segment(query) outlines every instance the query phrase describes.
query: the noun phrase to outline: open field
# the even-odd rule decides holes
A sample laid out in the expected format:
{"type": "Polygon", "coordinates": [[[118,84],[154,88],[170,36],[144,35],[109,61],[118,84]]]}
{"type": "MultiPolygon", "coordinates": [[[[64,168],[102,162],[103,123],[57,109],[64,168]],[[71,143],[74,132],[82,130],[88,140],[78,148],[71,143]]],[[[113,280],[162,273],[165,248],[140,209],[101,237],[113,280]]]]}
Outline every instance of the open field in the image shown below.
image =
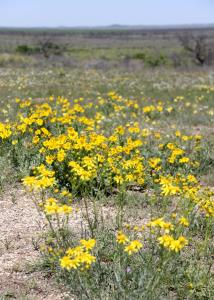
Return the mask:
{"type": "Polygon", "coordinates": [[[214,44],[214,27],[200,28],[148,29],[93,29],[89,30],[83,29],[75,30],[67,29],[49,30],[45,29],[23,30],[0,29],[0,67],[11,66],[27,67],[31,66],[42,67],[51,66],[77,68],[92,68],[105,70],[117,67],[133,69],[141,69],[144,67],[187,67],[191,68],[200,64],[200,57],[204,60],[201,64],[210,65],[214,65],[214,56],[213,52],[214,44]]]}
{"type": "Polygon", "coordinates": [[[194,58],[193,52],[186,51],[179,41],[179,36],[204,36],[208,50],[214,42],[214,28],[186,30],[92,30],[60,31],[0,30],[0,209],[1,213],[0,230],[0,299],[165,299],[214,299],[214,279],[213,248],[214,184],[214,74],[212,56],[201,65],[194,58]]]}

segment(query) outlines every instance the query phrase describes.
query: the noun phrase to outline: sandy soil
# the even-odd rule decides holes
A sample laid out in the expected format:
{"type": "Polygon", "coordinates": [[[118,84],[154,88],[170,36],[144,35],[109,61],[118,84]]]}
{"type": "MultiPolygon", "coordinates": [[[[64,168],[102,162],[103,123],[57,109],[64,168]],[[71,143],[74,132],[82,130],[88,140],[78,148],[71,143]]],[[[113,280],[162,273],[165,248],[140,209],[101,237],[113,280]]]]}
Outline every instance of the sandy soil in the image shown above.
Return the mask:
{"type": "Polygon", "coordinates": [[[29,265],[37,261],[39,257],[39,254],[36,243],[44,225],[43,220],[32,201],[22,188],[17,189],[12,189],[0,196],[0,299],[49,299],[53,300],[64,299],[69,299],[64,292],[60,290],[60,287],[56,285],[53,279],[45,277],[45,274],[41,272],[30,272],[29,265]]]}

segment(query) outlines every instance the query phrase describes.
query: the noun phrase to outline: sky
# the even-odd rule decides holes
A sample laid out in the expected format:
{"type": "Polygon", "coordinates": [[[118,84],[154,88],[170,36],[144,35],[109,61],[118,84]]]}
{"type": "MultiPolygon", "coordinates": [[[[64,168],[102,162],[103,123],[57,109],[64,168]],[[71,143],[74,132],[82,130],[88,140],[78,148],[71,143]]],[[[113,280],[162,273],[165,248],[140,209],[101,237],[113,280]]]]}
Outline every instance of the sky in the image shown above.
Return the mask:
{"type": "Polygon", "coordinates": [[[194,24],[214,24],[214,0],[0,0],[0,26],[13,27],[36,27],[79,26],[102,26],[115,24],[130,25],[171,25],[194,24]]]}

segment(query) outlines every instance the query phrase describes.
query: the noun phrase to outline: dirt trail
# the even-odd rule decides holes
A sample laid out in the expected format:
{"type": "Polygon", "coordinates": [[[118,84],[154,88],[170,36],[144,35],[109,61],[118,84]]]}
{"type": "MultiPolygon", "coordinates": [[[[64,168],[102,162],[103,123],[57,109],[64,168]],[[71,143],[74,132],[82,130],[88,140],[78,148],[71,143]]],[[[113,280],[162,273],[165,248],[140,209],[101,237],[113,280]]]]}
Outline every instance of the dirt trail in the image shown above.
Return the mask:
{"type": "Polygon", "coordinates": [[[52,300],[65,299],[65,294],[57,287],[53,280],[49,278],[45,278],[45,274],[41,272],[35,272],[31,273],[28,266],[38,259],[39,253],[36,246],[36,242],[32,243],[33,240],[37,240],[39,235],[42,231],[44,224],[41,216],[40,216],[33,203],[21,188],[8,190],[4,195],[0,195],[0,299],[48,299],[52,300]]]}

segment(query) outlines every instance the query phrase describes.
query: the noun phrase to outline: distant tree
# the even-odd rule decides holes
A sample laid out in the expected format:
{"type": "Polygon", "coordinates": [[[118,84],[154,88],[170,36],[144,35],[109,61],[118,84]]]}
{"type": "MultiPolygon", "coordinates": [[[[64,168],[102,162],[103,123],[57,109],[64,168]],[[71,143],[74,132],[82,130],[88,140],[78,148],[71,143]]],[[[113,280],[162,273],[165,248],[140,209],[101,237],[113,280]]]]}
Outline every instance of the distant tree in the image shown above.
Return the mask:
{"type": "Polygon", "coordinates": [[[48,58],[52,55],[62,55],[66,50],[68,45],[60,43],[53,35],[46,35],[46,34],[38,39],[36,43],[40,53],[46,58],[48,58]]]}
{"type": "Polygon", "coordinates": [[[53,36],[48,36],[44,35],[38,39],[37,38],[35,39],[33,44],[32,45],[22,44],[17,46],[16,48],[16,52],[23,54],[31,55],[34,54],[42,54],[45,58],[49,58],[52,55],[62,55],[66,50],[68,45],[66,44],[61,44],[57,41],[55,39],[53,36]]]}
{"type": "Polygon", "coordinates": [[[212,59],[212,51],[208,44],[205,36],[199,35],[183,35],[179,37],[179,40],[181,44],[186,51],[191,54],[196,63],[202,66],[205,64],[210,64],[212,59]]]}

